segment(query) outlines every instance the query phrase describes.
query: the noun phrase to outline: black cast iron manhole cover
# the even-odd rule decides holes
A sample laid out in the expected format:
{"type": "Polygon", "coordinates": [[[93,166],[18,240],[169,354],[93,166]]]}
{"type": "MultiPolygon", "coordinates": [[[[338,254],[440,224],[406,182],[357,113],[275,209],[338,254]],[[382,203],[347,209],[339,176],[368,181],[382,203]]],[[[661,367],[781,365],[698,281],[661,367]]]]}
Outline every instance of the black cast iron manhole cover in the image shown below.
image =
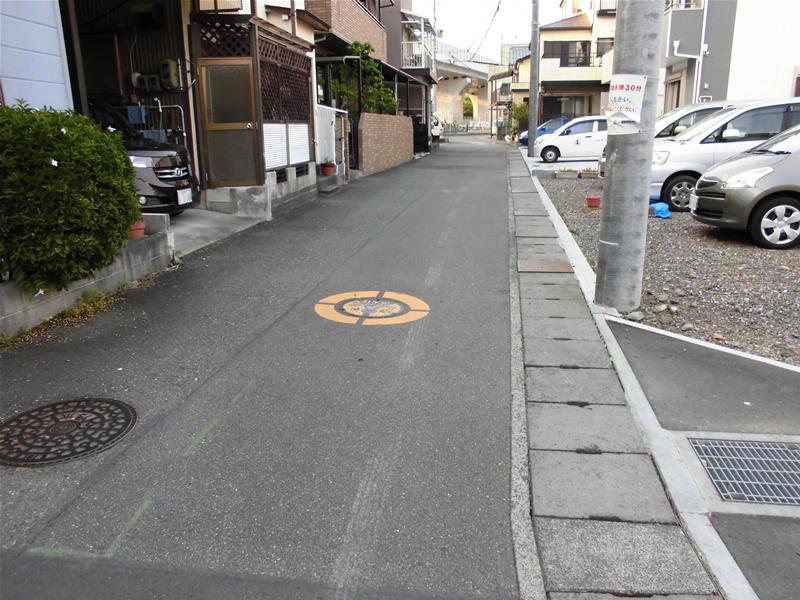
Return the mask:
{"type": "Polygon", "coordinates": [[[728,501],[789,505],[800,506],[800,444],[793,443],[740,440],[688,439],[723,500],[728,501]]]}
{"type": "Polygon", "coordinates": [[[133,407],[117,400],[100,398],[79,398],[39,407],[16,415],[0,424],[0,464],[11,466],[42,466],[60,463],[88,456],[109,448],[129,432],[136,422],[136,413],[133,407]]]}

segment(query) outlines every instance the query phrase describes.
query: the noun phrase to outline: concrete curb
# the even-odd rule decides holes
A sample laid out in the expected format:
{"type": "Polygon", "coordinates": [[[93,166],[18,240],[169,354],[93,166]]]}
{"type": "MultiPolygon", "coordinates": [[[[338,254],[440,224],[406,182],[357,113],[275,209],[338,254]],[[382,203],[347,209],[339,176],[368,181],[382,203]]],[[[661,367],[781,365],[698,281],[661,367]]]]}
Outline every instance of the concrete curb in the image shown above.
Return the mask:
{"type": "Polygon", "coordinates": [[[730,600],[759,600],[757,596],[710,521],[708,508],[703,495],[692,480],[689,467],[685,464],[671,434],[661,427],[651,406],[635,374],[606,321],[606,317],[617,317],[619,313],[593,304],[595,274],[536,176],[531,176],[542,201],[549,213],[569,260],[573,265],[579,284],[624,390],[626,400],[647,444],[668,495],[679,517],[679,521],[710,575],[721,591],[724,597],[730,600]]]}

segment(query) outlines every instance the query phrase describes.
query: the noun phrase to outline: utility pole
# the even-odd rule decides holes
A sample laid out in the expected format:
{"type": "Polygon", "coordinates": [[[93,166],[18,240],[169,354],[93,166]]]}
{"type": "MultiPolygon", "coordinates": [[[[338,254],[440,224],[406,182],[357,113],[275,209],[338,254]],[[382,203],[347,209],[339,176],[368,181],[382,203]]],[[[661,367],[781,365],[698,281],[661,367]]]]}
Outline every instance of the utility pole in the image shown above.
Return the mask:
{"type": "Polygon", "coordinates": [[[534,144],[535,140],[538,115],[539,62],[539,43],[538,0],[532,0],[531,42],[530,47],[529,99],[528,108],[528,148],[527,153],[528,157],[534,157],[534,144]]]}
{"type": "Polygon", "coordinates": [[[630,311],[640,306],[646,241],[652,156],[654,142],[659,62],[659,45],[664,6],[663,0],[619,0],[617,9],[613,72],[609,97],[609,132],[606,150],[607,159],[603,193],[595,303],[614,308],[622,312],[630,311]],[[610,112],[611,106],[615,101],[615,78],[621,79],[625,75],[645,77],[639,125],[622,129],[626,134],[615,134],[614,113],[610,112]]]}

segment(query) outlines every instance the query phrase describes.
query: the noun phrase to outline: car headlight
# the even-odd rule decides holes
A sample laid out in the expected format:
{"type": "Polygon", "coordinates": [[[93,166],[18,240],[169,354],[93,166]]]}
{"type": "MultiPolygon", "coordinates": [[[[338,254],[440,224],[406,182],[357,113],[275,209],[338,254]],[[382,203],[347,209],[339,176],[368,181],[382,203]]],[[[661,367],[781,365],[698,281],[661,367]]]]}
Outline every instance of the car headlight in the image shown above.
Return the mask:
{"type": "Polygon", "coordinates": [[[749,187],[754,187],[755,183],[761,178],[774,171],[773,167],[762,167],[746,171],[734,176],[721,184],[722,189],[735,189],[749,187]]]}
{"type": "Polygon", "coordinates": [[[669,157],[669,152],[665,151],[653,151],[653,156],[652,165],[664,165],[669,157]]]}
{"type": "Polygon", "coordinates": [[[136,168],[152,168],[154,165],[153,161],[151,157],[130,155],[129,157],[133,166],[136,168]]]}

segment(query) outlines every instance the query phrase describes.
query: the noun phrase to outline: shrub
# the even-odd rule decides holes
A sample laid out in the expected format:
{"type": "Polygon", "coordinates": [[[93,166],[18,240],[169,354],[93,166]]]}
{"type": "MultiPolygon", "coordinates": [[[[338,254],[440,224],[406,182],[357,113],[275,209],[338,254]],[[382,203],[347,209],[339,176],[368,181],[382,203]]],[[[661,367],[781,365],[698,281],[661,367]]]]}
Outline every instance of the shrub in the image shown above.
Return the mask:
{"type": "MultiPolygon", "coordinates": [[[[393,91],[384,84],[384,78],[379,64],[375,59],[371,58],[374,48],[371,44],[362,42],[354,42],[348,46],[348,55],[361,57],[362,93],[362,111],[376,113],[394,113],[397,107],[397,103],[394,97],[393,91]]],[[[345,63],[338,66],[337,78],[331,82],[332,90],[336,95],[341,103],[342,108],[352,111],[356,109],[358,93],[358,64],[345,63]]]]}
{"type": "Polygon", "coordinates": [[[0,273],[7,273],[18,285],[31,292],[52,287],[63,290],[70,282],[91,276],[94,271],[112,263],[117,252],[127,241],[129,225],[140,218],[132,166],[118,134],[105,131],[87,117],[73,112],[32,109],[21,103],[14,107],[0,106],[0,273]]]}

